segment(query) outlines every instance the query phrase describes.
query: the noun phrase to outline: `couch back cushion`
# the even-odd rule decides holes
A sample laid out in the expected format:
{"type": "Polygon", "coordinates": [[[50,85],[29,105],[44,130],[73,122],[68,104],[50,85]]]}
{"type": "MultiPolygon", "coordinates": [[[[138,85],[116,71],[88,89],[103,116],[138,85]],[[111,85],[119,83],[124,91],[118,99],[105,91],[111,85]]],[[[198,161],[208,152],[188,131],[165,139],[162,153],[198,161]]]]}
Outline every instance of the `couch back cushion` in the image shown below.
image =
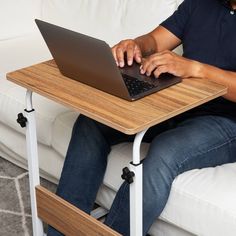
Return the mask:
{"type": "Polygon", "coordinates": [[[132,38],[148,32],[158,25],[172,13],[177,7],[177,0],[150,0],[146,1],[142,0],[70,0],[42,0],[42,19],[85,34],[105,40],[108,44],[112,45],[124,38],[132,38]]]}
{"type": "Polygon", "coordinates": [[[37,18],[41,16],[41,0],[3,0],[1,1],[0,12],[0,40],[3,40],[12,38],[30,33],[36,29],[35,26],[34,19],[37,18]]]}

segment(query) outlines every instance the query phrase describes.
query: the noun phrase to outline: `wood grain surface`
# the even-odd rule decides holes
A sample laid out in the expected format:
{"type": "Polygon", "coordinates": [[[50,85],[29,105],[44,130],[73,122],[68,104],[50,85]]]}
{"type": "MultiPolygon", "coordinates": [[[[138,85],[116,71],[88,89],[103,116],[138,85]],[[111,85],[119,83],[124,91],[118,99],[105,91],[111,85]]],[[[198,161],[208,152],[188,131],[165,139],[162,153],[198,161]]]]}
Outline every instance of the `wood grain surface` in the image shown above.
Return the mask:
{"type": "Polygon", "coordinates": [[[36,192],[37,204],[38,216],[45,222],[49,224],[67,236],[121,236],[120,234],[110,228],[74,206],[41,186],[36,186],[36,192]]]}
{"type": "Polygon", "coordinates": [[[207,102],[224,94],[227,92],[227,88],[221,85],[205,80],[195,78],[185,79],[180,83],[136,101],[130,102],[101,91],[66,77],[61,74],[53,60],[52,60],[18,70],[7,74],[7,79],[30,90],[73,109],[87,116],[127,134],[134,134],[186,111],[207,102]]]}

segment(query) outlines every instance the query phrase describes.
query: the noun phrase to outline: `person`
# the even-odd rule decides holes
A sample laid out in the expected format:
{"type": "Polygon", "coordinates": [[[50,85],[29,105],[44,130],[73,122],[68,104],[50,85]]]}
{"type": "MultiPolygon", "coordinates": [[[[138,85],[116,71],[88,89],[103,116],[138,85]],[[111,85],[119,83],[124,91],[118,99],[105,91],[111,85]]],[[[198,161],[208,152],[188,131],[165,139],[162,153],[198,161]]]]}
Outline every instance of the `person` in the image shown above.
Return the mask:
{"type": "MultiPolygon", "coordinates": [[[[152,224],[162,212],[167,202],[173,180],[178,175],[186,171],[196,168],[214,167],[226,163],[231,163],[236,161],[236,34],[236,1],[208,0],[185,0],[172,15],[151,32],[135,39],[123,40],[111,49],[118,66],[123,67],[125,63],[132,65],[133,61],[140,63],[140,73],[149,75],[153,73],[157,79],[161,73],[167,72],[185,79],[197,78],[210,80],[228,87],[227,94],[221,97],[160,124],[149,129],[144,138],[144,142],[150,142],[150,148],[143,162],[143,235],[147,234],[152,224]],[[181,44],[183,45],[183,56],[176,55],[172,50],[181,44]]],[[[131,142],[134,137],[126,135],[86,117],[81,114],[75,123],[58,187],[57,194],[87,213],[91,212],[99,187],[102,183],[107,163],[107,157],[113,145],[126,141],[131,142]]],[[[104,223],[123,235],[129,235],[129,184],[124,181],[118,191],[104,223]]],[[[50,226],[48,236],[62,235],[50,226]]]]}

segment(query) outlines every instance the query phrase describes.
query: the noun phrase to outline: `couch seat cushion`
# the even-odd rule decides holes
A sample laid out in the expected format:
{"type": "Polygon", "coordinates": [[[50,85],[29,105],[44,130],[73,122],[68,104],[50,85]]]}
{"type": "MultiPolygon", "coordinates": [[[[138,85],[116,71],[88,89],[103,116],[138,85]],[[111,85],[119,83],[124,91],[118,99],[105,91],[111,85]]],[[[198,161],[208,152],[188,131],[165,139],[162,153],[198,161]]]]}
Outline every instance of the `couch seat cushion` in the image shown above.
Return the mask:
{"type": "Polygon", "coordinates": [[[176,178],[173,184],[170,197],[167,205],[161,216],[167,221],[171,222],[197,235],[207,236],[211,235],[218,236],[226,235],[231,236],[235,235],[236,229],[236,163],[231,164],[227,164],[213,168],[197,169],[184,173],[176,178]]]}

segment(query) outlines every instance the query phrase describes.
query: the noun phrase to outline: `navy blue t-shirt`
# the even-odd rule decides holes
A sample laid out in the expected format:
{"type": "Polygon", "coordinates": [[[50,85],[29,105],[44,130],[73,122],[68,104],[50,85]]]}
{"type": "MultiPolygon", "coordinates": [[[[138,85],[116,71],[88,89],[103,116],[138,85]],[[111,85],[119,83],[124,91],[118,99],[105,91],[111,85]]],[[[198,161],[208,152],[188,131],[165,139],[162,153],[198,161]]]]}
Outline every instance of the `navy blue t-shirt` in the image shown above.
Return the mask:
{"type": "MultiPolygon", "coordinates": [[[[182,41],[183,47],[183,56],[190,59],[196,60],[200,62],[209,64],[218,67],[222,69],[236,72],[236,11],[231,9],[230,5],[226,1],[218,0],[185,0],[178,8],[173,15],[166,19],[161,25],[178,37],[182,41]]],[[[218,98],[194,110],[201,114],[208,114],[228,116],[236,119],[236,103],[227,100],[223,98],[218,98]]]]}

